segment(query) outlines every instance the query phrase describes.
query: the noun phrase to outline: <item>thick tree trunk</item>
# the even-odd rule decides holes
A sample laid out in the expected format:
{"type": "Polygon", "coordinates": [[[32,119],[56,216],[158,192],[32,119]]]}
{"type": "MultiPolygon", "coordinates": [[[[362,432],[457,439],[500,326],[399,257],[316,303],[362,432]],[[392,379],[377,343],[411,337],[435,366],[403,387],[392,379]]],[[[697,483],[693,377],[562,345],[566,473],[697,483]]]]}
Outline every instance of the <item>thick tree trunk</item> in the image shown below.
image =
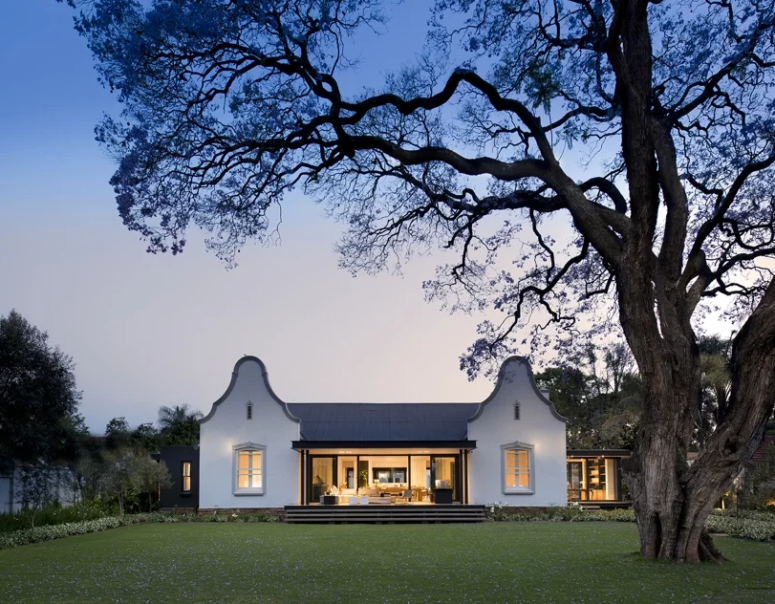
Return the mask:
{"type": "MultiPolygon", "coordinates": [[[[728,468],[718,464],[707,468],[703,478],[703,488],[687,489],[690,470],[686,460],[686,451],[671,428],[668,416],[662,415],[641,428],[639,445],[635,456],[625,464],[627,479],[633,498],[633,503],[640,534],[641,554],[648,559],[670,559],[680,561],[723,561],[723,557],[714,546],[704,529],[705,522],[713,506],[733,479],[728,468]]],[[[684,402],[673,399],[676,406],[684,402]]]]}
{"type": "Polygon", "coordinates": [[[704,534],[703,527],[712,506],[731,480],[727,470],[720,468],[707,470],[705,489],[690,491],[686,488],[689,469],[687,461],[688,435],[692,419],[690,410],[699,393],[698,354],[695,362],[690,356],[673,357],[670,363],[660,357],[654,364],[655,371],[644,376],[644,413],[638,436],[637,449],[634,456],[625,465],[626,478],[631,491],[641,539],[641,554],[648,559],[668,559],[698,561],[702,559],[721,560],[721,557],[704,534]]]}
{"type": "Polygon", "coordinates": [[[701,394],[699,353],[688,320],[681,320],[681,305],[659,304],[658,311],[627,295],[627,282],[620,293],[622,323],[641,372],[644,385],[644,408],[634,456],[623,465],[632,496],[641,539],[641,553],[644,557],[696,562],[725,560],[705,531],[704,524],[712,508],[759,445],[773,407],[771,393],[775,387],[775,285],[774,281],[734,340],[731,367],[732,386],[729,401],[716,429],[691,467],[686,462],[693,424],[693,411],[701,394]],[[653,329],[658,320],[659,330],[653,329]]]}

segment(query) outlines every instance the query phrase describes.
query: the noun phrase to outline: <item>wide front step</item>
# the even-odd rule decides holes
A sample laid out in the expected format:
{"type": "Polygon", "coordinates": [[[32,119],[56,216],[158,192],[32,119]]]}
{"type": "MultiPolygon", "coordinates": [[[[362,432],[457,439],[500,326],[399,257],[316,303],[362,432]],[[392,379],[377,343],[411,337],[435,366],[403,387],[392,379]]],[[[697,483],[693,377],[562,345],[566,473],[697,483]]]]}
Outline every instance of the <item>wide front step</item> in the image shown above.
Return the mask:
{"type": "Polygon", "coordinates": [[[285,521],[291,523],[425,523],[429,522],[440,523],[481,522],[485,520],[485,507],[476,505],[435,505],[423,506],[379,505],[374,504],[361,506],[320,505],[308,506],[285,506],[285,521]]]}

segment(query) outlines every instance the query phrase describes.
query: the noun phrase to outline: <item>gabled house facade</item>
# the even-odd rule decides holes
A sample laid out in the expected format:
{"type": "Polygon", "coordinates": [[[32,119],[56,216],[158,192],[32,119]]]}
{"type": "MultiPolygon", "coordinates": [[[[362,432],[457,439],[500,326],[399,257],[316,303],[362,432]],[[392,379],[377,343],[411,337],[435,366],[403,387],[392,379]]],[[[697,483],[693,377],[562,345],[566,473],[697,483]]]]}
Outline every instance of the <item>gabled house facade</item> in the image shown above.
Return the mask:
{"type": "Polygon", "coordinates": [[[286,403],[271,389],[264,364],[257,357],[245,356],[236,363],[228,389],[201,421],[199,456],[199,510],[239,509],[243,510],[329,503],[353,505],[396,502],[428,505],[436,503],[487,504],[501,502],[511,506],[547,506],[567,504],[566,423],[536,386],[528,361],[514,356],[503,363],[493,393],[482,403],[286,403]]]}

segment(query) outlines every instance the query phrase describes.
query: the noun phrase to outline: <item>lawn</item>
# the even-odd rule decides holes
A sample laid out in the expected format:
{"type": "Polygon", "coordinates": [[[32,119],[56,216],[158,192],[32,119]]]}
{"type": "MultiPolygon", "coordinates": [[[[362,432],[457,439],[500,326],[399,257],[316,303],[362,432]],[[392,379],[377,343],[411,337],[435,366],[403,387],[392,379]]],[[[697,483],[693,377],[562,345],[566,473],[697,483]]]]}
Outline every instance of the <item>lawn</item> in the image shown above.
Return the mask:
{"type": "Polygon", "coordinates": [[[719,538],[720,549],[734,562],[723,565],[681,565],[647,562],[637,557],[637,527],[626,523],[489,523],[474,525],[359,525],[196,524],[139,525],[0,551],[0,601],[17,603],[88,602],[262,603],[295,604],[336,603],[483,603],[599,604],[660,603],[746,604],[775,602],[775,545],[719,538]]]}

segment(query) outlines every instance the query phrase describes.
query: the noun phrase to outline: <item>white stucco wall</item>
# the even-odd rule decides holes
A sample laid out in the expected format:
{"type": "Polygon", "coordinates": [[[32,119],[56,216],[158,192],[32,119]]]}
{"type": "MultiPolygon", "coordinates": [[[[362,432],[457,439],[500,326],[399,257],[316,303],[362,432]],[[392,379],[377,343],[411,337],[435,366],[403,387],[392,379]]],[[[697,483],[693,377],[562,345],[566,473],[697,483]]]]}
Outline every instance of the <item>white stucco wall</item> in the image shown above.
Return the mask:
{"type": "Polygon", "coordinates": [[[230,386],[225,395],[215,403],[210,413],[202,420],[200,439],[200,509],[223,508],[251,508],[280,507],[299,503],[299,454],[291,448],[292,441],[299,439],[299,423],[289,416],[286,405],[275,396],[268,384],[265,367],[256,357],[244,357],[236,365],[230,386]],[[249,442],[264,446],[264,494],[234,495],[236,469],[234,461],[234,447],[249,442]],[[253,404],[251,420],[247,419],[246,406],[249,401],[253,404]]]}
{"type": "Polygon", "coordinates": [[[480,413],[474,419],[469,421],[469,439],[477,441],[477,448],[471,453],[469,471],[471,504],[489,504],[501,502],[511,506],[532,506],[567,505],[566,440],[565,422],[558,416],[549,402],[536,389],[529,366],[525,360],[512,357],[503,366],[494,392],[480,407],[480,413]],[[504,493],[502,473],[502,445],[520,442],[534,447],[533,472],[533,494],[504,493]],[[520,404],[520,420],[514,420],[514,404],[517,400],[520,404]]]}
{"type": "MultiPolygon", "coordinates": [[[[23,509],[22,494],[18,491],[23,481],[23,476],[20,470],[16,468],[11,470],[11,474],[0,476],[0,513],[14,513],[23,509]]],[[[51,501],[57,501],[64,507],[74,504],[76,495],[70,488],[69,470],[65,467],[50,467],[48,471],[48,496],[51,501]]]]}

